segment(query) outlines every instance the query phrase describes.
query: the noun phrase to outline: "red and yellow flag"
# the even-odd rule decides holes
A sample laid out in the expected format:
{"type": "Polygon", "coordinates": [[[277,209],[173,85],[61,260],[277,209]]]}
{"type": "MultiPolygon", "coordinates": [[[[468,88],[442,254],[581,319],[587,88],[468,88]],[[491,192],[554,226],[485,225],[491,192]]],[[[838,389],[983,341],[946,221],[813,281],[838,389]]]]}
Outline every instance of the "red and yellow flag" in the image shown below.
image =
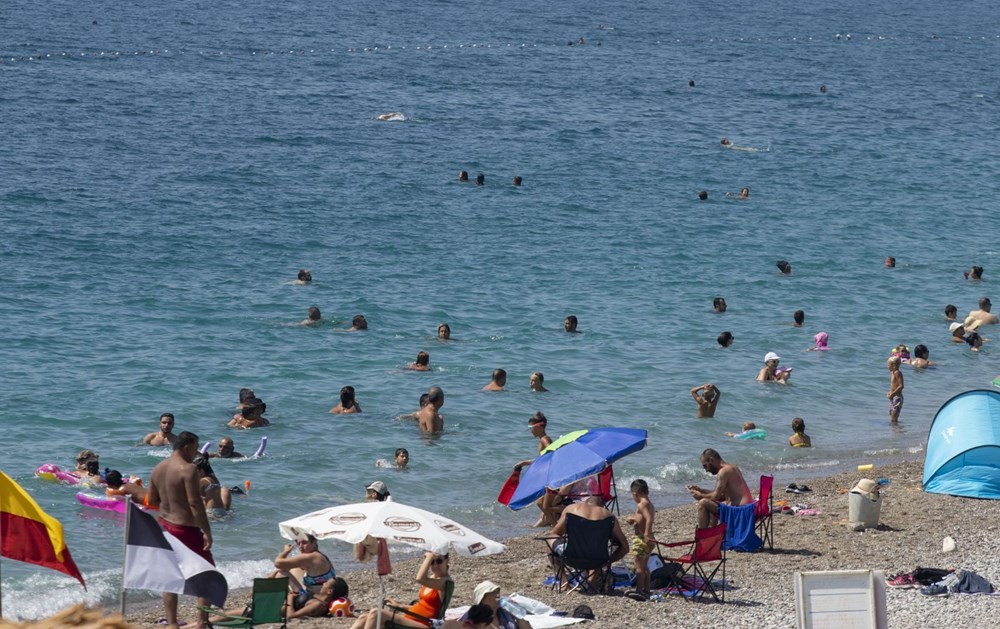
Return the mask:
{"type": "Polygon", "coordinates": [[[24,489],[0,470],[0,555],[16,560],[38,565],[62,572],[77,579],[85,586],[84,580],[64,542],[62,523],[45,513],[24,489]]]}

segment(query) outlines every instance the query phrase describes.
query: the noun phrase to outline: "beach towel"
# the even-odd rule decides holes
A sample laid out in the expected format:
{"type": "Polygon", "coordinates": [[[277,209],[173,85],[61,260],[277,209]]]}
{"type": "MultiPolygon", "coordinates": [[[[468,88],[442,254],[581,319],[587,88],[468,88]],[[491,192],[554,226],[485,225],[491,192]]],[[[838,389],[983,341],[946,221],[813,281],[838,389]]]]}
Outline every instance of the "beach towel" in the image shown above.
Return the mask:
{"type": "Polygon", "coordinates": [[[725,550],[734,550],[744,552],[753,552],[759,550],[764,544],[755,531],[755,518],[754,513],[756,506],[753,502],[739,507],[734,507],[724,504],[718,504],[720,522],[726,523],[726,538],[724,544],[725,550]]]}

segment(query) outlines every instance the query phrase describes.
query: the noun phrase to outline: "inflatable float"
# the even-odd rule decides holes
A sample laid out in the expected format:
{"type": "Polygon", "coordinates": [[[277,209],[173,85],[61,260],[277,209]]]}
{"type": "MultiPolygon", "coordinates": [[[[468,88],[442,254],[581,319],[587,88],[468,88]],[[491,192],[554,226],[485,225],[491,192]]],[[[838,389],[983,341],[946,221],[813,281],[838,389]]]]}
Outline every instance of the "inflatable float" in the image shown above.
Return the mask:
{"type": "MultiPolygon", "coordinates": [[[[106,496],[101,496],[79,492],[76,495],[77,501],[82,505],[87,507],[106,511],[110,511],[125,514],[126,501],[106,496]]],[[[142,509],[148,511],[149,508],[137,503],[136,504],[142,509]]]]}
{"type": "MultiPolygon", "coordinates": [[[[267,446],[267,437],[263,436],[261,439],[258,447],[254,454],[249,457],[243,457],[246,458],[257,458],[263,455],[267,446]]],[[[206,455],[213,442],[208,440],[200,449],[199,451],[202,455],[206,455]]]]}
{"type": "Polygon", "coordinates": [[[59,466],[49,463],[47,463],[36,469],[35,474],[38,478],[49,481],[62,483],[72,485],[80,484],[80,478],[66,471],[62,470],[59,466]]]}

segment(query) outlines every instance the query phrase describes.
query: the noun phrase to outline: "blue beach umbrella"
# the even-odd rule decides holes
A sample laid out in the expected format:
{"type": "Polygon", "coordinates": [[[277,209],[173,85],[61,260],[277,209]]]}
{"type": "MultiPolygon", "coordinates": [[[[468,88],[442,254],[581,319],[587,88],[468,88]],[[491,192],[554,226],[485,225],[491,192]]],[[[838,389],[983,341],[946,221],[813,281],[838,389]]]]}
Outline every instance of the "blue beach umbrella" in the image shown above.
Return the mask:
{"type": "Polygon", "coordinates": [[[559,438],[550,445],[521,473],[519,483],[508,506],[512,509],[519,510],[531,504],[545,493],[546,488],[555,490],[581,479],[601,472],[606,466],[623,457],[644,448],[647,440],[647,431],[639,429],[608,427],[572,432],[559,438]]]}

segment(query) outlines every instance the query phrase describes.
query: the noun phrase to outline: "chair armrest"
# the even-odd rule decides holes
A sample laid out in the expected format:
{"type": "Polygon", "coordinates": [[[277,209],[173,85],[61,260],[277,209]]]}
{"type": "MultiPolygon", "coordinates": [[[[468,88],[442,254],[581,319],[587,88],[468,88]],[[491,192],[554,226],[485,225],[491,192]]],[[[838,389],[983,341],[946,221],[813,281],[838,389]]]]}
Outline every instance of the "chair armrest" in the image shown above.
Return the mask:
{"type": "Polygon", "coordinates": [[[426,622],[428,626],[430,626],[432,619],[426,617],[420,614],[414,612],[408,611],[408,608],[393,605],[385,604],[384,607],[393,610],[393,612],[398,612],[406,616],[422,621],[426,622]]]}
{"type": "Polygon", "coordinates": [[[679,542],[667,543],[656,541],[653,542],[659,547],[660,546],[670,548],[684,546],[689,546],[695,544],[697,540],[688,540],[679,542]]]}

